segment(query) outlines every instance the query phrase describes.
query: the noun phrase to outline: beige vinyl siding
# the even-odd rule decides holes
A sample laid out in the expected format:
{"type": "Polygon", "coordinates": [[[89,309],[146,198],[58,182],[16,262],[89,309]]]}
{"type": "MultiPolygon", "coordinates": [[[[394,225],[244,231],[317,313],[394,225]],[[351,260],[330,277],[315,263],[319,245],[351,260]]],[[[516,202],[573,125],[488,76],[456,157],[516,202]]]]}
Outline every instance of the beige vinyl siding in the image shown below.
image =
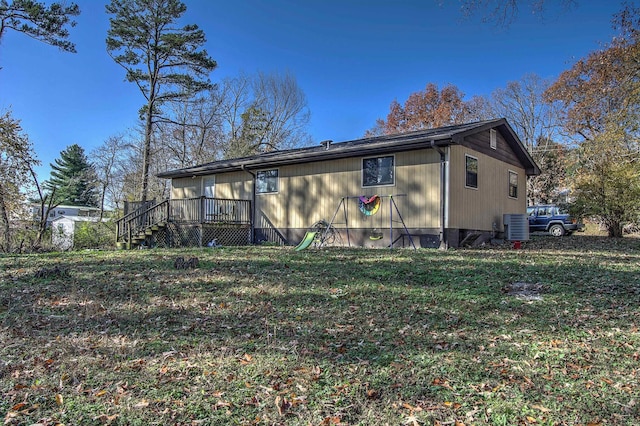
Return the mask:
{"type": "Polygon", "coordinates": [[[188,177],[186,178],[172,179],[171,195],[171,199],[178,199],[193,198],[201,196],[202,181],[202,177],[188,177]]]}
{"type": "Polygon", "coordinates": [[[501,161],[465,146],[452,145],[450,149],[450,183],[449,192],[450,196],[448,228],[467,229],[491,231],[494,223],[501,231],[503,214],[512,213],[525,213],[526,207],[526,177],[524,169],[501,161]],[[474,189],[465,187],[465,154],[478,159],[478,188],[474,189]],[[516,172],[518,176],[518,198],[509,198],[509,171],[516,172]]]}
{"type": "MultiPolygon", "coordinates": [[[[215,198],[232,199],[243,199],[247,200],[251,199],[252,189],[252,180],[251,175],[246,172],[232,172],[234,173],[215,174],[215,198]]],[[[177,178],[172,180],[171,198],[175,199],[194,198],[202,196],[202,182],[208,176],[198,176],[196,177],[177,178]]]]}
{"type": "Polygon", "coordinates": [[[247,172],[234,172],[230,173],[216,174],[216,178],[215,197],[223,199],[233,199],[250,200],[252,197],[252,176],[247,172]]]}
{"type": "MultiPolygon", "coordinates": [[[[362,187],[362,157],[319,162],[279,167],[279,192],[272,194],[261,194],[256,197],[256,205],[258,213],[258,222],[266,220],[277,228],[307,228],[320,219],[330,220],[338,208],[342,197],[408,194],[394,199],[408,227],[439,227],[439,155],[432,150],[426,149],[395,154],[395,182],[394,186],[362,187]]],[[[354,228],[363,227],[368,228],[389,227],[389,199],[385,198],[378,214],[367,218],[359,212],[357,199],[345,200],[349,227],[354,228]]],[[[344,227],[344,211],[341,207],[335,221],[338,227],[344,227]]],[[[398,219],[394,208],[394,219],[398,219]]]]}

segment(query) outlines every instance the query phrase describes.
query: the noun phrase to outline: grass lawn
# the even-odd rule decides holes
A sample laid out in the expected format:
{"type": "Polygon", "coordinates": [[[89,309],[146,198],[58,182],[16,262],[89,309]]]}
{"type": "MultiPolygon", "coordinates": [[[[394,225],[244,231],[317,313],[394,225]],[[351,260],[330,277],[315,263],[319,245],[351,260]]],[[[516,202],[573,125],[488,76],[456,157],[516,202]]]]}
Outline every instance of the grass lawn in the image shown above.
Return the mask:
{"type": "Polygon", "coordinates": [[[561,238],[536,236],[519,251],[505,247],[441,251],[331,249],[296,252],[288,247],[255,247],[185,250],[92,251],[0,257],[0,411],[5,425],[170,425],[563,425],[638,425],[640,418],[640,238],[611,240],[586,234],[561,238]],[[175,269],[177,257],[198,257],[196,269],[175,269]]]}

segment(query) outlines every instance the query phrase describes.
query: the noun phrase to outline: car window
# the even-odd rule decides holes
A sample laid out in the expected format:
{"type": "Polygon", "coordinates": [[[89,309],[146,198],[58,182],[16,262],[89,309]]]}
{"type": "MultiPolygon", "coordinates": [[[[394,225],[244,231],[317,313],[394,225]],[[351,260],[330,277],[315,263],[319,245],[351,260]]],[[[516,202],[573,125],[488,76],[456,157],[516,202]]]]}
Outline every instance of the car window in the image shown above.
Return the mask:
{"type": "Polygon", "coordinates": [[[530,216],[534,216],[535,214],[535,207],[528,207],[527,210],[527,215],[530,216]]]}

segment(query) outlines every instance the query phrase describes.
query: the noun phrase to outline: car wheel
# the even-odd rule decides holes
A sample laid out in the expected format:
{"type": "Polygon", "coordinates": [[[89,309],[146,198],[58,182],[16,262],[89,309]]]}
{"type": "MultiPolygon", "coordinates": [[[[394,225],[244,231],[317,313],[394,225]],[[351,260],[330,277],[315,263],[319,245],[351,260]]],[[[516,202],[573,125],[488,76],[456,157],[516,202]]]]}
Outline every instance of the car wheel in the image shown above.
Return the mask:
{"type": "Polygon", "coordinates": [[[549,228],[549,232],[552,236],[559,237],[563,236],[565,234],[565,230],[563,226],[559,224],[554,224],[549,228]]]}

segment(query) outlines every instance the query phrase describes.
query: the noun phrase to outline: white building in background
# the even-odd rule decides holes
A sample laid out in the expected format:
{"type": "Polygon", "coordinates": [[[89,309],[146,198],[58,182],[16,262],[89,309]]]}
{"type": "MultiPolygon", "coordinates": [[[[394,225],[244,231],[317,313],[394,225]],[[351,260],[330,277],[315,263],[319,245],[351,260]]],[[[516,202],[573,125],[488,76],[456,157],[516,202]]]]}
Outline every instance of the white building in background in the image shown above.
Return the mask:
{"type": "MultiPolygon", "coordinates": [[[[62,215],[52,220],[50,224],[52,231],[52,243],[53,247],[59,250],[71,250],[74,246],[74,239],[76,227],[79,223],[86,222],[99,222],[100,220],[99,216],[84,217],[76,216],[68,216],[62,215]]],[[[103,219],[104,223],[108,219],[103,219]]]]}
{"type": "MultiPolygon", "coordinates": [[[[73,248],[75,231],[78,223],[85,222],[96,222],[100,221],[100,209],[95,207],[63,205],[59,205],[50,209],[47,215],[46,226],[51,228],[52,234],[52,243],[53,247],[59,250],[69,250],[73,248]]],[[[42,215],[41,206],[35,203],[29,205],[29,213],[32,220],[39,221],[42,215]]],[[[107,222],[107,219],[102,220],[107,222]]]]}
{"type": "MultiPolygon", "coordinates": [[[[76,206],[60,205],[51,209],[48,214],[47,221],[47,226],[50,226],[53,221],[61,217],[74,218],[94,218],[96,222],[100,215],[100,210],[99,208],[83,206],[76,206]]],[[[38,220],[41,216],[40,205],[36,204],[31,204],[31,212],[33,219],[38,220]]]]}

